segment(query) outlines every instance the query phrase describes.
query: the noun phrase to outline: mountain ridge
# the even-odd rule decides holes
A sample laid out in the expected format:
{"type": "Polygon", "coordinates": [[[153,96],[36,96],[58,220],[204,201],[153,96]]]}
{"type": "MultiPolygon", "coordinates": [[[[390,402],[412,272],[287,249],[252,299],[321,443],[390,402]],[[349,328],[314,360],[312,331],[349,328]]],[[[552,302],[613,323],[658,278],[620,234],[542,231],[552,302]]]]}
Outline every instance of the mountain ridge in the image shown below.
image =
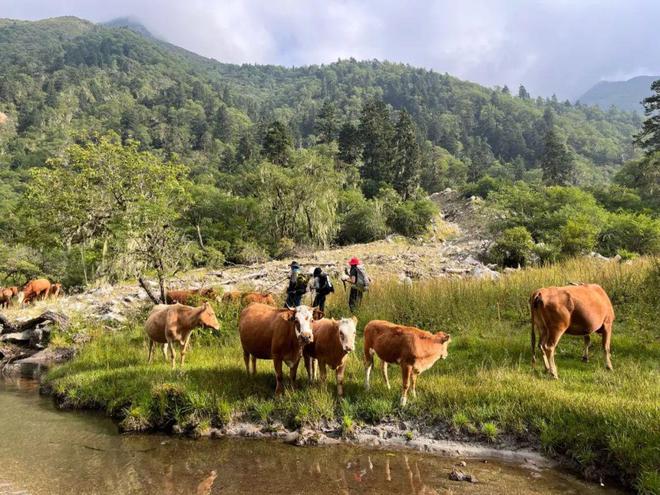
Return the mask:
{"type": "Polygon", "coordinates": [[[660,79],[660,75],[654,76],[642,75],[623,81],[601,81],[597,83],[588,90],[578,99],[581,103],[589,105],[596,105],[605,110],[612,106],[627,111],[632,111],[643,112],[642,100],[652,93],[650,87],[653,81],[660,79]]]}

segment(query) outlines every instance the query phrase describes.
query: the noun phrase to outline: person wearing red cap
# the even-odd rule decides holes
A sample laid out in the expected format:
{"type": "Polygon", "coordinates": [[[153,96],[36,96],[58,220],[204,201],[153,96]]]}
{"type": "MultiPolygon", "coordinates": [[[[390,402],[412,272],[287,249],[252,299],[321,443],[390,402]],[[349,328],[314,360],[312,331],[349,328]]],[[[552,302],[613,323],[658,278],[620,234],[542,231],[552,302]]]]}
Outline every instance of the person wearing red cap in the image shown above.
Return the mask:
{"type": "Polygon", "coordinates": [[[351,288],[349,294],[349,300],[348,302],[351,312],[355,313],[361,302],[363,295],[368,289],[370,281],[363,266],[357,257],[352,257],[348,263],[350,267],[346,276],[341,279],[351,284],[351,288]]]}

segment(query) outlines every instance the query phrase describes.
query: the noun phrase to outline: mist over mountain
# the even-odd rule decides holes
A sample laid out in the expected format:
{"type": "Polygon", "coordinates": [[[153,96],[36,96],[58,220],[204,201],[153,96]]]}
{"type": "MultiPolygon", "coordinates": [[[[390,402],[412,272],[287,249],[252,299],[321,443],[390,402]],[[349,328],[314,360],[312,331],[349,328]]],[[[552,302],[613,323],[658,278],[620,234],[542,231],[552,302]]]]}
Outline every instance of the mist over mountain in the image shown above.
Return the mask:
{"type": "Polygon", "coordinates": [[[655,76],[640,76],[632,78],[626,81],[601,81],[584,93],[578,100],[582,103],[588,105],[597,105],[603,109],[607,109],[611,106],[628,111],[636,111],[643,114],[642,100],[652,94],[650,88],[653,81],[660,79],[660,75],[655,76]]]}

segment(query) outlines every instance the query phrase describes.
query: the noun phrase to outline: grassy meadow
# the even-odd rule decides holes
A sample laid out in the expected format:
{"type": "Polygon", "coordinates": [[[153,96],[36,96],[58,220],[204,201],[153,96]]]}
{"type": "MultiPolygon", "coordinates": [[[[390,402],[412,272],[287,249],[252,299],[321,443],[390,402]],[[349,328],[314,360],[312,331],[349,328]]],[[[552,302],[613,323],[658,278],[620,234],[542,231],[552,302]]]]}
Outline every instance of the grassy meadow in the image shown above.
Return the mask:
{"type": "MultiPolygon", "coordinates": [[[[445,425],[449,436],[466,437],[496,443],[502,440],[532,442],[549,454],[563,458],[592,479],[610,475],[639,493],[660,493],[660,334],[658,314],[660,307],[660,261],[640,258],[629,265],[578,258],[558,265],[515,272],[496,281],[444,279],[415,283],[411,289],[392,281],[376,281],[360,309],[358,335],[368,320],[380,318],[452,334],[448,360],[440,361],[418,379],[418,396],[403,409],[399,405],[401,379],[396,366],[390,368],[392,391],[386,390],[380,373],[376,371],[369,394],[364,391],[361,337],[346,372],[345,400],[336,400],[333,374],[327,385],[308,385],[302,362],[298,374],[300,387],[274,400],[274,375],[272,362],[258,361],[258,376],[253,380],[245,374],[236,322],[238,309],[217,307],[217,314],[224,324],[219,334],[196,330],[184,369],[171,370],[161,357],[153,366],[146,365],[147,343],[142,331],[142,314],[131,324],[111,332],[90,329],[95,336],[73,361],[54,369],[45,377],[61,402],[71,407],[101,408],[119,419],[124,430],[170,429],[175,424],[187,430],[199,430],[240,418],[265,423],[280,420],[292,428],[304,424],[315,426],[324,420],[337,420],[347,432],[361,423],[375,423],[386,417],[416,420],[425,425],[445,425]],[[556,358],[560,380],[550,380],[543,372],[542,359],[533,370],[530,363],[529,294],[537,287],[587,281],[600,283],[610,295],[617,315],[612,342],[613,373],[605,370],[599,335],[593,337],[590,362],[581,362],[582,338],[566,336],[560,341],[556,358]]],[[[330,316],[348,315],[342,286],[329,302],[330,316]]]]}

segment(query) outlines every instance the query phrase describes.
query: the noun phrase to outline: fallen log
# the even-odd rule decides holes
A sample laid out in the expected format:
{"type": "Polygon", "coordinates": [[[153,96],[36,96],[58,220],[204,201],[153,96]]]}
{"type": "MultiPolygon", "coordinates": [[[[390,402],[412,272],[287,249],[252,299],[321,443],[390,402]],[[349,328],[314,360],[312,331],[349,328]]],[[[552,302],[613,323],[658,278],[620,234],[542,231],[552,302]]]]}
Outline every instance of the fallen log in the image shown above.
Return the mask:
{"type": "Polygon", "coordinates": [[[267,276],[268,272],[265,270],[257,272],[230,279],[222,282],[222,285],[229,285],[234,284],[240,281],[263,278],[267,276]]]}
{"type": "Polygon", "coordinates": [[[68,329],[70,323],[69,319],[66,315],[49,310],[44,312],[39,316],[26,321],[11,323],[4,315],[0,314],[0,335],[11,333],[21,333],[27,331],[34,330],[35,328],[48,322],[56,324],[63,330],[68,329]]]}

